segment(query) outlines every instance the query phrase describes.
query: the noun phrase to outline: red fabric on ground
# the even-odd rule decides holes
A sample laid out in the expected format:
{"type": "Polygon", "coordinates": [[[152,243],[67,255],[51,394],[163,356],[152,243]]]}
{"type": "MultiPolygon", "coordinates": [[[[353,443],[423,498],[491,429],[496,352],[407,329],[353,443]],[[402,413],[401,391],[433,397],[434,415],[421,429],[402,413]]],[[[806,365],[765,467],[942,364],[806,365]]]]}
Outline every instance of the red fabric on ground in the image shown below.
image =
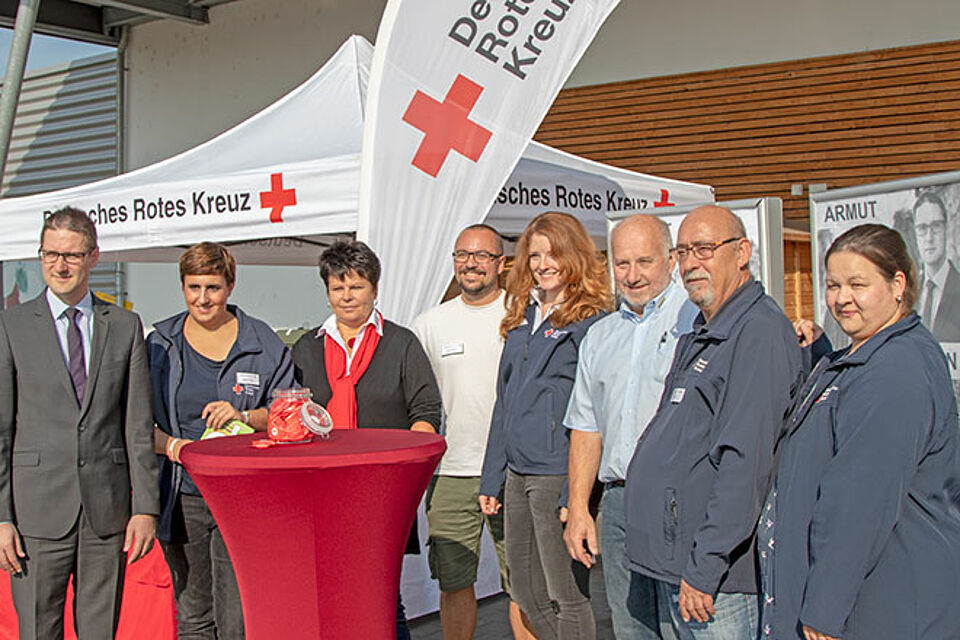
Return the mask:
{"type": "MultiPolygon", "coordinates": [[[[121,640],[170,640],[176,637],[175,611],[171,578],[159,545],[155,545],[149,554],[138,562],[128,566],[125,578],[123,598],[117,638],[121,640]]],[[[10,593],[10,577],[0,575],[0,640],[18,640],[18,624],[10,593]]],[[[73,591],[70,585],[67,597],[64,640],[76,640],[73,623],[72,605],[73,591]]]]}
{"type": "Polygon", "coordinates": [[[232,559],[240,587],[248,640],[269,640],[389,638],[395,634],[396,603],[403,552],[419,501],[446,447],[441,436],[394,429],[333,430],[328,440],[258,449],[251,445],[257,434],[197,442],[184,447],[181,457],[216,518],[232,559]]]}

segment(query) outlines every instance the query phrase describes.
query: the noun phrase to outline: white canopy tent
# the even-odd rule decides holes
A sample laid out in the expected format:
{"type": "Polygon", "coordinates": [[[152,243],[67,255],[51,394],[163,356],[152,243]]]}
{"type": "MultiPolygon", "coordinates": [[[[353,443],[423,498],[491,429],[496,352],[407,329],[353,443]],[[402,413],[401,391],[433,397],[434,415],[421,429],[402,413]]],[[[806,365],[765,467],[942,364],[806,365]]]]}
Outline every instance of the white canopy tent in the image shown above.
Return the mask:
{"type": "MultiPolygon", "coordinates": [[[[44,213],[69,205],[88,211],[98,226],[101,260],[125,262],[175,262],[185,246],[206,240],[230,244],[240,264],[315,265],[321,247],[333,237],[356,232],[360,158],[366,85],[373,48],[363,37],[353,36],[311,78],[263,111],[205,143],[161,162],[109,179],[58,191],[0,201],[4,232],[0,238],[0,261],[35,259],[44,213]]],[[[533,216],[553,208],[575,214],[596,239],[606,236],[606,217],[610,212],[714,201],[711,187],[645,175],[597,163],[531,141],[485,220],[508,235],[519,234],[533,216]]],[[[409,559],[404,572],[404,600],[411,616],[435,609],[436,591],[422,560],[409,559]]],[[[495,563],[485,539],[485,559],[477,589],[480,597],[499,590],[495,563]]],[[[423,309],[439,301],[428,299],[424,282],[450,279],[450,272],[419,274],[416,290],[403,293],[417,297],[415,308],[423,309]]],[[[408,241],[403,244],[410,251],[427,250],[420,241],[423,229],[410,228],[408,241]]],[[[403,268],[404,256],[381,256],[384,271],[403,268]]]]}
{"type": "MultiPolygon", "coordinates": [[[[352,36],[311,78],[269,107],[209,141],[164,161],[111,178],[68,189],[0,201],[0,214],[5,231],[0,240],[0,261],[35,258],[43,214],[68,204],[89,211],[98,226],[102,260],[130,262],[175,262],[183,247],[206,239],[233,244],[240,264],[316,264],[318,245],[328,243],[330,236],[355,232],[364,100],[373,46],[360,36],[352,36]],[[276,203],[281,204],[276,221],[270,221],[276,203]]],[[[605,214],[616,208],[643,208],[661,199],[664,188],[674,204],[713,201],[713,190],[706,186],[653,177],[597,163],[531,142],[486,220],[509,235],[519,233],[531,217],[551,207],[576,214],[597,238],[605,235],[605,214]]],[[[417,245],[417,230],[411,229],[410,247],[417,245]]],[[[383,256],[386,270],[391,259],[383,256]]]]}

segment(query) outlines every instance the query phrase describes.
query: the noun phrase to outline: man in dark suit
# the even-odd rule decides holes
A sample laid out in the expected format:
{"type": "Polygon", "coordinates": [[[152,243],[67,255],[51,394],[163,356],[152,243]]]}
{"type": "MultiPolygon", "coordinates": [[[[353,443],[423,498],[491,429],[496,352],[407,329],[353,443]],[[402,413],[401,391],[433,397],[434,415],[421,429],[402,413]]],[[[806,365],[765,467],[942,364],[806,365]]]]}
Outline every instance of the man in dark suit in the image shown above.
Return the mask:
{"type": "Polygon", "coordinates": [[[923,268],[924,276],[920,286],[917,308],[923,322],[940,342],[960,342],[960,274],[947,258],[947,219],[946,208],[940,197],[930,190],[920,195],[914,206],[915,227],[923,268]]]}
{"type": "Polygon", "coordinates": [[[62,638],[66,587],[71,574],[74,578],[76,631],[80,639],[114,637],[118,620],[125,560],[132,563],[147,554],[153,543],[158,501],[157,465],[154,452],[147,358],[139,318],[134,314],[93,298],[88,288],[89,273],[99,258],[95,227],[85,212],[65,207],[45,218],[39,252],[47,290],[34,300],[0,313],[0,568],[12,574],[12,593],[20,624],[20,638],[62,638]]]}

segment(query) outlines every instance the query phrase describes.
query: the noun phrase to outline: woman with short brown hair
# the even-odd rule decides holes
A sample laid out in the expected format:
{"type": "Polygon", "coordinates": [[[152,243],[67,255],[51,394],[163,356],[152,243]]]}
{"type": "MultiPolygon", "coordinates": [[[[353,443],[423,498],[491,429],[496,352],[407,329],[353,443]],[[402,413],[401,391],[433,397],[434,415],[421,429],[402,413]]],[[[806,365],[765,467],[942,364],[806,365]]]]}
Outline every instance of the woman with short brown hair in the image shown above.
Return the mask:
{"type": "Polygon", "coordinates": [[[186,310],[156,324],[147,341],[153,396],[156,451],[166,457],[161,460],[161,511],[156,530],[172,575],[177,609],[178,638],[243,638],[244,630],[239,593],[231,562],[218,528],[201,493],[180,463],[181,448],[201,438],[207,429],[219,429],[231,420],[238,420],[260,431],[267,428],[267,408],[273,389],[293,387],[293,364],[289,351],[268,324],[244,314],[238,307],[227,303],[236,279],[236,261],[228,249],[221,245],[204,241],[187,249],[180,258],[180,277],[186,310]]]}

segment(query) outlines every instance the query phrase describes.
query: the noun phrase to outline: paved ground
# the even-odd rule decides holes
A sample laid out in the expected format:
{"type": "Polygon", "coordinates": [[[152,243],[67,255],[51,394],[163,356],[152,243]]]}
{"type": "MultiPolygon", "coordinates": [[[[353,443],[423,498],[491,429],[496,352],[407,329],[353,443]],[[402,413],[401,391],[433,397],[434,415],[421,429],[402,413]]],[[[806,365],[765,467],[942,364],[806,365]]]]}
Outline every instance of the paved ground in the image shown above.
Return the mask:
{"type": "MultiPolygon", "coordinates": [[[[508,620],[508,598],[501,594],[481,600],[478,609],[478,625],[474,636],[476,640],[506,640],[512,638],[508,620]]],[[[591,598],[597,625],[597,640],[613,640],[613,634],[603,581],[602,560],[590,573],[590,584],[591,598]]],[[[438,614],[432,614],[410,621],[410,629],[413,640],[442,640],[438,614]]]]}

